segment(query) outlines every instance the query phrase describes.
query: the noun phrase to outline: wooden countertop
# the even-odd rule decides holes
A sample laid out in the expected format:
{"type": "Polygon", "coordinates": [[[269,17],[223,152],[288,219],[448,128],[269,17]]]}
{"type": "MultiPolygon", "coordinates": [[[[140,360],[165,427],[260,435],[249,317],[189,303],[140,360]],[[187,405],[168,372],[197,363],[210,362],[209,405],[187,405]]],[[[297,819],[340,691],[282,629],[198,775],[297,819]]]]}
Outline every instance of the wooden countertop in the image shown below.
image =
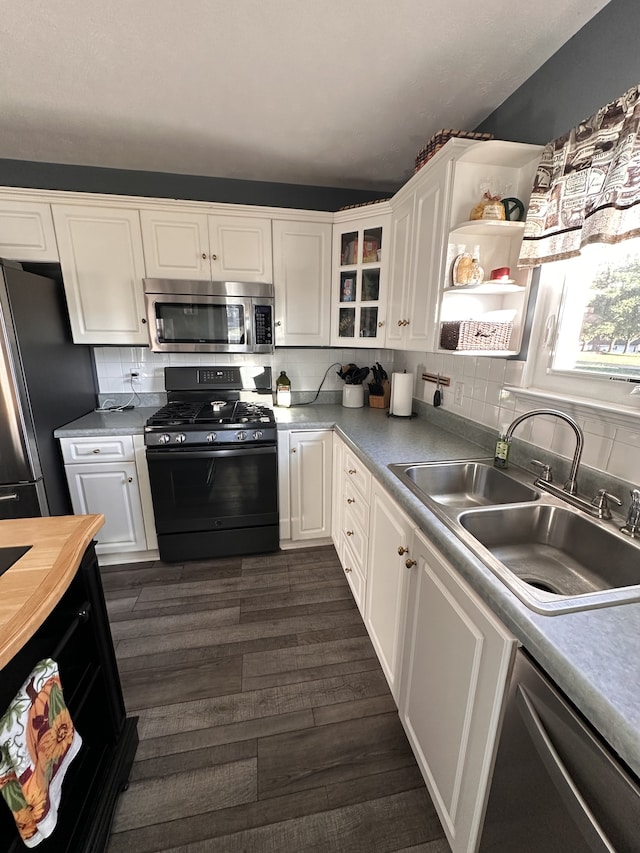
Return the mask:
{"type": "Polygon", "coordinates": [[[63,516],[0,521],[0,547],[31,546],[30,550],[0,577],[0,669],[6,665],[38,629],[60,600],[74,577],[87,547],[104,523],[104,515],[85,515],[81,516],[63,516]]]}

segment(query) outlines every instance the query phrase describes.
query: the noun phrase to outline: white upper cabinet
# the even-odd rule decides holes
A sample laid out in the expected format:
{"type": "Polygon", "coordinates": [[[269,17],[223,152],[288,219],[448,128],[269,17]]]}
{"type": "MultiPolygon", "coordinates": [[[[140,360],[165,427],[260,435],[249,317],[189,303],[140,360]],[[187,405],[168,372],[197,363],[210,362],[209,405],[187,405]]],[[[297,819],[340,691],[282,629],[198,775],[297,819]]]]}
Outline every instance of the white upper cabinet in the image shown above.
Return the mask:
{"type": "Polygon", "coordinates": [[[483,318],[487,312],[510,310],[515,316],[509,349],[498,352],[484,350],[473,353],[489,355],[517,353],[520,347],[531,273],[515,269],[524,227],[524,222],[469,220],[471,210],[481,198],[483,183],[488,182],[527,205],[541,150],[540,146],[494,141],[482,142],[452,139],[392,198],[390,292],[388,310],[386,343],[390,348],[420,351],[440,350],[441,323],[483,318]],[[452,263],[457,253],[472,252],[479,247],[479,260],[488,280],[492,269],[510,267],[514,280],[507,285],[483,282],[480,286],[458,287],[452,285],[452,263]]]}
{"type": "Polygon", "coordinates": [[[386,326],[388,250],[390,217],[388,204],[383,203],[373,206],[367,205],[354,217],[354,209],[336,214],[338,221],[333,227],[332,312],[331,345],[346,347],[375,347],[384,346],[386,326]]]}
{"type": "Polygon", "coordinates": [[[149,341],[144,307],[143,284],[145,269],[138,210],[112,207],[91,207],[80,205],[63,205],[53,204],[52,211],[60,254],[60,259],[74,342],[88,344],[109,344],[148,345],[149,341]]]}
{"type": "Polygon", "coordinates": [[[273,255],[275,302],[275,346],[327,346],[330,342],[329,320],[330,304],[331,241],[332,227],[329,222],[297,221],[274,220],[272,224],[273,230],[273,255]]]}
{"type": "Polygon", "coordinates": [[[147,277],[182,279],[258,282],[271,282],[273,277],[271,223],[268,218],[174,212],[167,210],[144,209],[140,212],[147,277]]]}
{"type": "Polygon", "coordinates": [[[518,199],[527,210],[535,175],[542,150],[541,146],[493,140],[467,143],[457,156],[453,166],[452,178],[447,194],[445,229],[441,237],[436,289],[434,337],[430,349],[477,355],[515,355],[520,351],[531,280],[531,270],[516,268],[525,226],[524,220],[470,219],[471,210],[479,203],[485,186],[505,197],[518,199]],[[466,285],[454,284],[453,268],[456,258],[463,252],[479,255],[478,259],[484,273],[482,282],[466,285]],[[451,350],[454,340],[442,338],[442,323],[456,323],[471,319],[483,325],[471,329],[477,333],[458,341],[458,349],[451,350]],[[509,280],[491,280],[491,271],[509,267],[509,280]],[[468,338],[482,342],[482,347],[474,351],[468,338]],[[496,317],[498,323],[513,323],[510,328],[496,325],[496,317]],[[484,314],[493,319],[482,323],[484,314]]]}
{"type": "Polygon", "coordinates": [[[145,262],[148,277],[154,278],[207,280],[211,278],[209,251],[208,218],[206,214],[193,214],[175,213],[163,210],[152,210],[142,209],[140,213],[145,262]]]}
{"type": "Polygon", "coordinates": [[[386,346],[395,349],[403,349],[406,336],[406,307],[409,300],[409,282],[411,266],[415,193],[405,193],[401,198],[392,200],[391,237],[390,283],[387,313],[388,323],[386,331],[386,346]]]}
{"type": "Polygon", "coordinates": [[[22,261],[51,262],[58,261],[58,252],[50,204],[14,200],[1,198],[0,203],[0,257],[22,261]]]}
{"type": "Polygon", "coordinates": [[[392,200],[392,233],[390,291],[388,315],[387,344],[390,348],[408,350],[429,350],[432,344],[438,281],[440,276],[441,248],[446,232],[445,214],[451,167],[451,159],[441,159],[435,167],[422,169],[392,200]]]}

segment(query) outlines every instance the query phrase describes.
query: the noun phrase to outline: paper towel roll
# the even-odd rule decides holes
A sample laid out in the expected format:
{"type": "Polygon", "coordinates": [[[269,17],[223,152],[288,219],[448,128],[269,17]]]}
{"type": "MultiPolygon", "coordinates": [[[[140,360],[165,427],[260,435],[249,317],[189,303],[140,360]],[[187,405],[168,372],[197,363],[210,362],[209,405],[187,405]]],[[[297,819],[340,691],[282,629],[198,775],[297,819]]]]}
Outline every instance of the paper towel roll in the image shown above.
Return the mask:
{"type": "Polygon", "coordinates": [[[412,373],[392,373],[390,413],[396,416],[411,416],[412,410],[412,402],[414,378],[412,373]]]}

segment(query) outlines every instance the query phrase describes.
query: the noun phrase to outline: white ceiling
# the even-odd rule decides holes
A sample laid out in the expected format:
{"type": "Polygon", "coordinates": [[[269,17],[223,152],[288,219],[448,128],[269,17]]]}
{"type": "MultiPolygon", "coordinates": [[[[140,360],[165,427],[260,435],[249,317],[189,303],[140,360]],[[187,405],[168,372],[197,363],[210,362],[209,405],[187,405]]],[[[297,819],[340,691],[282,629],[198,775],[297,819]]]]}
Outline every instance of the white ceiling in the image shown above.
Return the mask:
{"type": "Polygon", "coordinates": [[[337,187],[394,189],[411,174],[417,149],[440,127],[473,129],[609,1],[605,0],[371,0],[0,0],[0,157],[5,158],[337,187]]]}

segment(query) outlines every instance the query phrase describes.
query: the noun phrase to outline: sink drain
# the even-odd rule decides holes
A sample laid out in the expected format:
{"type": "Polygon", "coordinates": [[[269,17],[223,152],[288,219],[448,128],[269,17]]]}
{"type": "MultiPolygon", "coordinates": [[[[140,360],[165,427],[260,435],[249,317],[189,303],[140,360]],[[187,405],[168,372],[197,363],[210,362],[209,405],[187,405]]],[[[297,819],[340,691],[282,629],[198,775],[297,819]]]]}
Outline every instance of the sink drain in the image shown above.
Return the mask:
{"type": "Polygon", "coordinates": [[[558,589],[553,587],[549,584],[542,581],[531,578],[520,578],[530,586],[541,591],[553,594],[562,594],[558,589]]]}

